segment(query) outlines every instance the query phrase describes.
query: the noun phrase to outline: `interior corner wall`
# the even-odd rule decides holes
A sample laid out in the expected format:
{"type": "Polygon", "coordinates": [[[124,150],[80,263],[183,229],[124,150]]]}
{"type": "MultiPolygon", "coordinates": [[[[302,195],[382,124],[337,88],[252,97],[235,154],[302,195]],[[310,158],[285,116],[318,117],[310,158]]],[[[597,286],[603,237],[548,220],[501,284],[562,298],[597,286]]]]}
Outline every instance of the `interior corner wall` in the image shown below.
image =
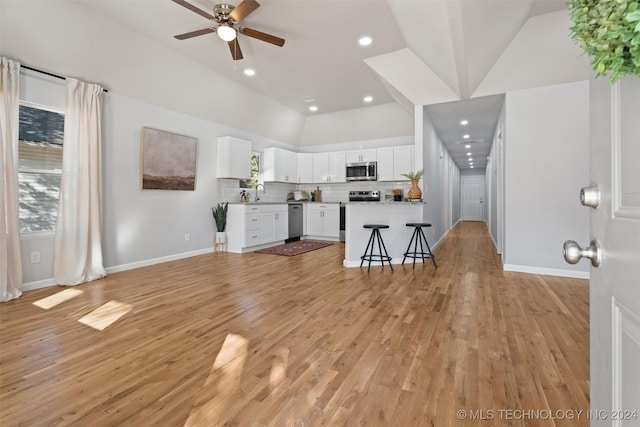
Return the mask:
{"type": "Polygon", "coordinates": [[[589,87],[587,81],[572,83],[506,93],[505,128],[509,131],[504,143],[505,167],[505,239],[504,266],[505,270],[573,277],[588,277],[589,265],[586,261],[571,266],[564,261],[562,248],[565,240],[569,239],[588,243],[589,221],[589,211],[579,203],[579,189],[589,183],[589,87]]]}
{"type": "Polygon", "coordinates": [[[425,204],[423,211],[424,221],[433,224],[427,231],[429,241],[436,245],[447,233],[451,226],[451,222],[454,216],[451,211],[452,187],[456,183],[449,177],[458,175],[451,172],[450,166],[457,168],[450,160],[450,156],[444,145],[440,139],[427,112],[422,106],[422,131],[421,138],[423,151],[422,156],[424,174],[421,182],[425,204]]]}

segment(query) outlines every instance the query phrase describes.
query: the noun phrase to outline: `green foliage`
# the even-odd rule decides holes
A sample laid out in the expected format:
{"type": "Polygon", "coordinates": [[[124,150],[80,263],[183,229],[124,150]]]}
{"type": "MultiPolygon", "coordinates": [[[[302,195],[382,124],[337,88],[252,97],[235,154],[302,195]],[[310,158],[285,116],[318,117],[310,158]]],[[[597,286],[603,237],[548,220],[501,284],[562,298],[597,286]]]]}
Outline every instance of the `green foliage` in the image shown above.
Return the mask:
{"type": "Polygon", "coordinates": [[[227,219],[228,203],[219,203],[214,209],[212,206],[212,211],[216,226],[218,232],[225,232],[227,219]]]}
{"type": "Polygon", "coordinates": [[[640,76],[640,2],[625,0],[569,0],[568,4],[574,24],[571,28],[571,37],[577,42],[592,59],[592,63],[597,75],[603,76],[610,72],[611,84],[628,75],[640,76]]]}
{"type": "Polygon", "coordinates": [[[419,180],[422,178],[423,174],[423,170],[421,170],[419,171],[414,173],[414,172],[407,173],[405,174],[400,174],[403,176],[413,181],[414,180],[419,180]]]}

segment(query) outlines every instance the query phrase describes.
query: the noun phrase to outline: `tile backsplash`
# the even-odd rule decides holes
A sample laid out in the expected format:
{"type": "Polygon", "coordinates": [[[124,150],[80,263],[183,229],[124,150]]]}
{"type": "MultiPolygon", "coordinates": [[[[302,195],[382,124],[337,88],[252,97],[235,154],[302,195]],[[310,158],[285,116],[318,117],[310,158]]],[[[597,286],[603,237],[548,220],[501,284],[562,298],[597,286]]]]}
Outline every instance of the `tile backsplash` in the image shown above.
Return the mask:
{"type": "MultiPolygon", "coordinates": [[[[368,182],[331,183],[315,184],[293,184],[268,182],[264,184],[265,191],[259,190],[259,196],[261,201],[266,202],[286,202],[288,193],[294,191],[305,191],[309,192],[314,191],[319,187],[322,191],[322,202],[347,202],[349,191],[357,191],[376,190],[380,191],[383,199],[393,196],[391,190],[396,189],[402,189],[405,196],[411,185],[409,181],[377,182],[368,182]]],[[[244,189],[239,188],[239,180],[220,179],[218,182],[221,193],[221,199],[223,202],[240,203],[240,192],[244,189]]],[[[255,201],[255,189],[245,189],[250,195],[250,202],[255,201]]]]}

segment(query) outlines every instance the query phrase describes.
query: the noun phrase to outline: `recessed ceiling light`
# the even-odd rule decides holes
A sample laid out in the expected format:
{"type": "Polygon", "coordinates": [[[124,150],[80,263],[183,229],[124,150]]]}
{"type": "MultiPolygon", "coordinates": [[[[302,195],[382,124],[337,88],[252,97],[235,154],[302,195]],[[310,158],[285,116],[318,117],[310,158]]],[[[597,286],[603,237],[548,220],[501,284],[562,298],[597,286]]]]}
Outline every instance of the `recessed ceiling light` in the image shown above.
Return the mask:
{"type": "Polygon", "coordinates": [[[466,145],[465,146],[466,150],[467,149],[471,148],[471,146],[472,145],[468,144],[466,145]]]}
{"type": "Polygon", "coordinates": [[[464,126],[468,124],[468,120],[464,119],[460,121],[460,124],[464,126]]]}
{"type": "Polygon", "coordinates": [[[371,102],[372,102],[373,98],[372,96],[365,96],[363,99],[363,101],[368,103],[371,102]]]}
{"type": "Polygon", "coordinates": [[[472,166],[471,164],[470,168],[474,168],[473,164],[472,166]]]}
{"type": "Polygon", "coordinates": [[[470,158],[468,159],[470,163],[471,162],[473,161],[473,158],[470,158]]]}
{"type": "Polygon", "coordinates": [[[247,69],[244,70],[244,74],[247,76],[254,76],[255,74],[255,70],[247,68],[247,69]]]}
{"type": "Polygon", "coordinates": [[[469,152],[468,151],[467,156],[471,156],[472,154],[473,153],[469,152]]]}
{"type": "Polygon", "coordinates": [[[361,46],[367,46],[371,44],[372,42],[372,38],[368,36],[364,36],[360,38],[358,42],[361,46]]]}
{"type": "Polygon", "coordinates": [[[314,105],[313,105],[309,107],[309,110],[313,112],[317,111],[318,109],[318,107],[314,105]]]}
{"type": "Polygon", "coordinates": [[[467,139],[471,136],[468,134],[467,134],[463,135],[464,140],[465,139],[467,139]]]}

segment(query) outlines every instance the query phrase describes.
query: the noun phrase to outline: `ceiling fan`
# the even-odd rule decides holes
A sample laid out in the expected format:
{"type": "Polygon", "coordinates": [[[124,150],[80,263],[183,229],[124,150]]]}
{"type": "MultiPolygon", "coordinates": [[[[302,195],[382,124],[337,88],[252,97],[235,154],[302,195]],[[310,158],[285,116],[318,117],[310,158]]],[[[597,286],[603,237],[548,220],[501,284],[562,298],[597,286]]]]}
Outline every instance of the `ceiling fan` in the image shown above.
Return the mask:
{"type": "Polygon", "coordinates": [[[206,28],[173,36],[177,39],[182,40],[198,36],[216,32],[221,39],[227,42],[234,60],[244,59],[238,41],[238,33],[282,47],[285,41],[284,39],[253,29],[247,27],[239,26],[240,22],[260,6],[258,2],[254,0],[243,0],[237,7],[226,3],[216,4],[213,9],[213,15],[212,15],[189,3],[184,0],[171,0],[176,3],[202,16],[210,21],[213,25],[206,28]]]}

